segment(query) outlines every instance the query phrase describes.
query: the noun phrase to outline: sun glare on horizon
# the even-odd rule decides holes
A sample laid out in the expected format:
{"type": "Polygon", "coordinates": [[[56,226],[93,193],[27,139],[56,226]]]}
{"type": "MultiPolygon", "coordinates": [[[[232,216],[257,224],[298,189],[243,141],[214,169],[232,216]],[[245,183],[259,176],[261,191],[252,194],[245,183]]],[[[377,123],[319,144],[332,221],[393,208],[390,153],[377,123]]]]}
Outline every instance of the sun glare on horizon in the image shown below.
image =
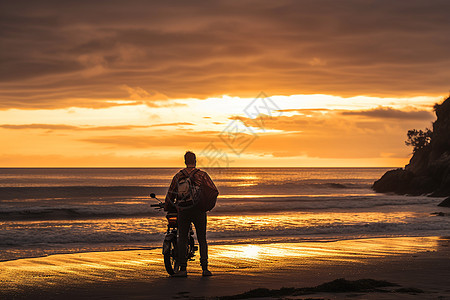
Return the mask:
{"type": "Polygon", "coordinates": [[[179,154],[190,148],[201,155],[207,153],[209,145],[230,159],[227,165],[215,165],[218,167],[243,166],[401,166],[407,162],[409,149],[403,145],[405,133],[410,128],[430,126],[433,119],[432,105],[439,100],[435,97],[387,98],[361,96],[346,98],[328,95],[315,95],[267,96],[260,98],[245,98],[226,96],[201,99],[182,99],[166,100],[165,105],[155,107],[145,103],[130,105],[124,102],[116,106],[95,109],[91,108],[74,107],[65,109],[13,110],[0,111],[2,139],[9,144],[0,157],[3,166],[144,166],[179,166],[179,154]],[[249,141],[233,147],[237,134],[249,141]],[[34,146],[26,148],[25,143],[34,146]],[[103,161],[97,161],[100,155],[103,161]]]}

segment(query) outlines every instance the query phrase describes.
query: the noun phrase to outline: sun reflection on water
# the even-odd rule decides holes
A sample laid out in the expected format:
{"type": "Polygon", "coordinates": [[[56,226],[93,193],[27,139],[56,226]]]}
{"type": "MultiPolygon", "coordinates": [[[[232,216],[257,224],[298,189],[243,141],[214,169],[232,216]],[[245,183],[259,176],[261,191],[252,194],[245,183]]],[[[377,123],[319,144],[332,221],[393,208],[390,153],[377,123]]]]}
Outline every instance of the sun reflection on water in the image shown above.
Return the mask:
{"type": "Polygon", "coordinates": [[[261,247],[259,247],[255,245],[248,245],[242,248],[242,255],[243,257],[253,259],[258,257],[260,252],[261,247]]]}
{"type": "Polygon", "coordinates": [[[337,242],[320,242],[286,243],[254,244],[242,244],[221,246],[219,245],[215,246],[217,251],[212,256],[229,258],[235,261],[240,261],[257,260],[263,263],[274,263],[281,259],[297,259],[315,258],[324,261],[351,261],[356,260],[361,261],[368,258],[372,258],[401,255],[435,251],[438,245],[438,238],[432,237],[407,237],[403,238],[364,239],[356,240],[345,240],[337,242]]]}

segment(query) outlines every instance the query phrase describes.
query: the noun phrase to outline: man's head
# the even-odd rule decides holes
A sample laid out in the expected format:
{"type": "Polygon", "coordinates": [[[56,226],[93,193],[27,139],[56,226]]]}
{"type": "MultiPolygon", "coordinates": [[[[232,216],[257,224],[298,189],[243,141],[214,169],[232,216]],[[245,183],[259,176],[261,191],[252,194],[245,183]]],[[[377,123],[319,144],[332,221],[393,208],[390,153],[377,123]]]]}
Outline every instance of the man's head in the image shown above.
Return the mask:
{"type": "Polygon", "coordinates": [[[196,156],[193,152],[189,151],[187,151],[184,156],[186,166],[194,166],[195,168],[196,162],[196,156]]]}

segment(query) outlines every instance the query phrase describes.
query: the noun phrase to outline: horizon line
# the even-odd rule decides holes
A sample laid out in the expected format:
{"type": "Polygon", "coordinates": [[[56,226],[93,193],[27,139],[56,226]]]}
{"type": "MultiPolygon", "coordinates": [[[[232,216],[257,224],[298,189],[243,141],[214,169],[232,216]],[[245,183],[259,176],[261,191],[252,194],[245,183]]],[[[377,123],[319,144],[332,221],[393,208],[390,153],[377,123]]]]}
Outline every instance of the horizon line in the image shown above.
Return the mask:
{"type": "MultiPolygon", "coordinates": [[[[316,166],[318,167],[310,166],[281,166],[277,167],[271,166],[234,166],[232,167],[197,167],[200,169],[226,169],[249,168],[267,168],[265,169],[272,168],[274,169],[279,168],[284,168],[288,169],[289,168],[293,169],[298,168],[321,169],[319,168],[326,169],[342,169],[363,168],[367,169],[369,168],[373,169],[382,168],[404,168],[397,166],[363,166],[355,167],[333,166],[316,166]]],[[[86,166],[78,167],[63,167],[65,166],[57,167],[50,167],[41,166],[37,167],[0,167],[0,169],[169,169],[180,168],[184,166],[175,166],[153,167],[113,167],[115,166],[105,167],[86,166]]]]}

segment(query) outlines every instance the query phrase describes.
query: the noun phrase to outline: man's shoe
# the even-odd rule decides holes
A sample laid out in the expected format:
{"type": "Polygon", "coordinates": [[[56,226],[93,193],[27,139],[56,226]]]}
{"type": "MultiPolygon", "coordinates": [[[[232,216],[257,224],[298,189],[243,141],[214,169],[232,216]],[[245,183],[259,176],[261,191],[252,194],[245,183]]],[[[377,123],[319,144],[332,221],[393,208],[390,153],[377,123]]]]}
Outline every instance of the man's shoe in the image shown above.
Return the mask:
{"type": "Polygon", "coordinates": [[[187,270],[181,270],[171,275],[171,277],[187,277],[187,270]]]}
{"type": "Polygon", "coordinates": [[[210,271],[206,269],[207,270],[203,270],[202,272],[202,276],[212,276],[213,275],[210,271]]]}

